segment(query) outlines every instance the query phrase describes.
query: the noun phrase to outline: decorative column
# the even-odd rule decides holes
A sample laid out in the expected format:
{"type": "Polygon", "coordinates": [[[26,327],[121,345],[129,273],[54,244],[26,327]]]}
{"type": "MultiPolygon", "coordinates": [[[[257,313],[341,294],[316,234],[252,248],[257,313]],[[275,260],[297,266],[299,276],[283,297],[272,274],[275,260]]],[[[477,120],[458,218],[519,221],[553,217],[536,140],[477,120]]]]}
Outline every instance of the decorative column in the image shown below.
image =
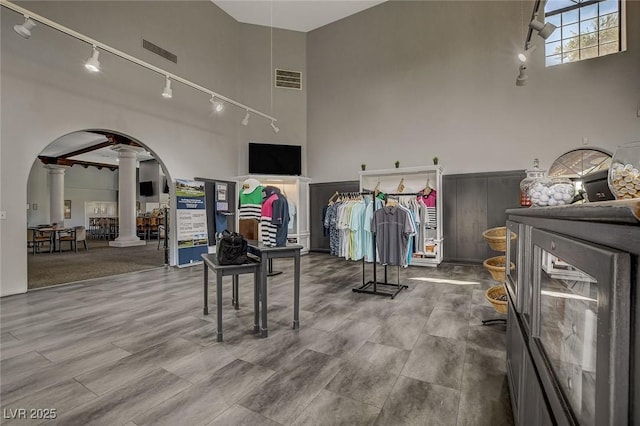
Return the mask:
{"type": "Polygon", "coordinates": [[[112,147],[112,149],[118,152],[119,164],[119,181],[118,185],[119,191],[118,207],[119,225],[119,236],[115,240],[110,242],[109,245],[115,247],[125,247],[146,245],[146,242],[138,237],[136,231],[136,179],[137,153],[143,151],[143,148],[127,145],[120,144],[112,147]]]}
{"type": "Polygon", "coordinates": [[[45,166],[48,170],[50,186],[50,218],[49,222],[52,224],[54,223],[62,225],[64,221],[64,183],[65,171],[68,166],[64,166],[51,164],[45,166]]]}

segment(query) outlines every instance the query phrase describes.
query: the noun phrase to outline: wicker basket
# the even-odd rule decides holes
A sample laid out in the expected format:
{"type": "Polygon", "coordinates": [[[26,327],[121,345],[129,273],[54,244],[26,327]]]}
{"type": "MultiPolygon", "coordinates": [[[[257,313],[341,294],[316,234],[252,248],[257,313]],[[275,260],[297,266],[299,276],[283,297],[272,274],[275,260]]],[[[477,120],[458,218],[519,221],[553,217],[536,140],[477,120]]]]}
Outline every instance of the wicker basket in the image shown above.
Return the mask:
{"type": "MultiPolygon", "coordinates": [[[[488,258],[483,262],[483,266],[490,272],[494,280],[503,283],[506,281],[506,256],[498,256],[496,257],[488,258]]],[[[515,265],[511,261],[510,270],[515,270],[515,265]]]]}
{"type": "Polygon", "coordinates": [[[502,314],[506,314],[508,310],[508,304],[507,300],[497,300],[501,296],[506,296],[506,291],[503,285],[499,285],[491,287],[485,292],[485,296],[488,301],[492,304],[494,308],[497,312],[502,314]]]}
{"type": "MultiPolygon", "coordinates": [[[[496,227],[484,231],[482,235],[493,251],[506,252],[506,227],[496,227]]],[[[511,241],[515,240],[518,236],[514,233],[511,233],[511,241]]]]}

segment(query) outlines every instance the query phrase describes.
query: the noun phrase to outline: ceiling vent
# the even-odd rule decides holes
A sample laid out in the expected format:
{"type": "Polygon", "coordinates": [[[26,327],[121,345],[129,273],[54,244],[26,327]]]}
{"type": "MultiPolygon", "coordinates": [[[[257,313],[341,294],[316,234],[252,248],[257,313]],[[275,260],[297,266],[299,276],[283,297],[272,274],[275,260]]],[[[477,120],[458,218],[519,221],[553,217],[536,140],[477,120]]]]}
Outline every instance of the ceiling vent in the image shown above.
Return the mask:
{"type": "Polygon", "coordinates": [[[148,41],[143,39],[143,48],[172,62],[177,64],[177,55],[174,54],[148,41]]]}
{"type": "Polygon", "coordinates": [[[275,69],[275,86],[279,88],[293,89],[302,90],[302,73],[298,71],[285,70],[279,69],[275,69]]]}

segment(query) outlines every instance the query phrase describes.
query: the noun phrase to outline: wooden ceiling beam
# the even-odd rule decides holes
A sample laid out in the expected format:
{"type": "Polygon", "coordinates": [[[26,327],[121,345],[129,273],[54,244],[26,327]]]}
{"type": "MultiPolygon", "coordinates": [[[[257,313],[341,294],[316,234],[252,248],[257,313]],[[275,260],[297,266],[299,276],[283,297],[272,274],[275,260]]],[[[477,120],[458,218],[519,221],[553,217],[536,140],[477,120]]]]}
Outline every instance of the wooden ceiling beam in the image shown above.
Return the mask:
{"type": "Polygon", "coordinates": [[[47,165],[51,164],[56,165],[67,166],[71,167],[75,165],[80,165],[86,168],[89,167],[95,167],[99,169],[106,168],[114,171],[118,169],[118,165],[103,163],[92,162],[76,160],[68,159],[64,158],[54,157],[39,156],[40,161],[44,164],[47,165]]]}
{"type": "Polygon", "coordinates": [[[83,154],[90,152],[110,146],[114,145],[114,142],[110,141],[106,141],[98,144],[87,147],[74,151],[59,156],[56,158],[68,158],[83,154]]]}

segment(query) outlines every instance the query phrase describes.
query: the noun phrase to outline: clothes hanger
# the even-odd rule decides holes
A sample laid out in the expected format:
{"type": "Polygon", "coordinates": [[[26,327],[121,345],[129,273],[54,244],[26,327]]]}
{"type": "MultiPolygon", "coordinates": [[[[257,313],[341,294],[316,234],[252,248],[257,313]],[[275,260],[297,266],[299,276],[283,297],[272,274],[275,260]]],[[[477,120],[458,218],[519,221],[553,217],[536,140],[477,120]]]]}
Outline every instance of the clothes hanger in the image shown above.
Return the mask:
{"type": "Polygon", "coordinates": [[[430,180],[428,177],[427,182],[423,191],[423,196],[429,196],[432,191],[432,189],[430,185],[430,180]]]}
{"type": "Polygon", "coordinates": [[[334,199],[339,195],[339,193],[337,190],[330,198],[328,201],[328,205],[332,205],[334,203],[334,199]]]}

